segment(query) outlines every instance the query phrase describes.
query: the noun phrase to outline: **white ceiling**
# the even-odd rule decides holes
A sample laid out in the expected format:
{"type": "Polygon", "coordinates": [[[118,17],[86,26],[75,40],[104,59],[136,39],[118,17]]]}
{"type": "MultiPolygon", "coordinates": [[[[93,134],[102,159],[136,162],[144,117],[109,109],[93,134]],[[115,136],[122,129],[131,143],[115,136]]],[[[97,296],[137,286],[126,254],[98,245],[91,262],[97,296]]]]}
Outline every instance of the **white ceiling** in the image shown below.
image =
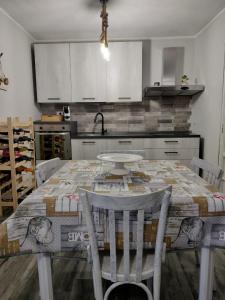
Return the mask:
{"type": "MultiPolygon", "coordinates": [[[[177,36],[191,36],[196,34],[214,17],[225,7],[225,0],[109,0],[108,10],[109,14],[109,39],[162,37],[177,36]]],[[[29,32],[35,39],[42,40],[72,40],[79,39],[83,40],[94,39],[98,39],[100,32],[100,5],[99,0],[0,0],[0,6],[29,32]]]]}

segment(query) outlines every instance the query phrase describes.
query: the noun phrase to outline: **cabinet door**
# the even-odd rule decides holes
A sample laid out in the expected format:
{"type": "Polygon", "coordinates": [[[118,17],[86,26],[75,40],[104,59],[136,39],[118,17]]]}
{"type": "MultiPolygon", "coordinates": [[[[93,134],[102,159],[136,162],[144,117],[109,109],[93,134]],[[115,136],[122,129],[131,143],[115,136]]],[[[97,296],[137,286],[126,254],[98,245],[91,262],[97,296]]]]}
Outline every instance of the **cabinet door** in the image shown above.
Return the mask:
{"type": "Polygon", "coordinates": [[[108,150],[112,150],[119,151],[132,150],[143,150],[144,148],[144,144],[143,139],[139,138],[138,139],[132,138],[122,138],[120,139],[112,139],[110,145],[111,149],[108,150]]]}
{"type": "Polygon", "coordinates": [[[100,43],[70,43],[71,67],[72,89],[72,102],[105,102],[106,94],[106,63],[103,58],[100,51],[100,43]]]}
{"type": "Polygon", "coordinates": [[[70,69],[69,48],[69,44],[35,44],[34,48],[35,52],[36,83],[37,87],[37,102],[42,103],[71,102],[71,86],[70,69]]]}
{"type": "Polygon", "coordinates": [[[87,160],[96,160],[98,155],[105,151],[106,146],[106,142],[104,140],[100,139],[73,139],[72,142],[72,159],[74,160],[78,160],[82,159],[87,160]]]}
{"type": "Polygon", "coordinates": [[[142,101],[142,42],[113,42],[109,44],[109,49],[111,53],[110,61],[107,64],[107,83],[106,87],[107,91],[107,102],[121,102],[142,101]]]}
{"type": "Polygon", "coordinates": [[[190,149],[199,149],[199,138],[173,138],[170,137],[166,138],[146,138],[144,141],[144,148],[147,149],[156,148],[154,149],[160,148],[164,149],[164,148],[168,149],[172,148],[181,149],[179,148],[190,149]]]}
{"type": "Polygon", "coordinates": [[[175,148],[173,149],[169,148],[171,149],[145,149],[145,155],[147,159],[156,160],[190,160],[194,157],[198,156],[198,149],[179,149],[175,148]]]}

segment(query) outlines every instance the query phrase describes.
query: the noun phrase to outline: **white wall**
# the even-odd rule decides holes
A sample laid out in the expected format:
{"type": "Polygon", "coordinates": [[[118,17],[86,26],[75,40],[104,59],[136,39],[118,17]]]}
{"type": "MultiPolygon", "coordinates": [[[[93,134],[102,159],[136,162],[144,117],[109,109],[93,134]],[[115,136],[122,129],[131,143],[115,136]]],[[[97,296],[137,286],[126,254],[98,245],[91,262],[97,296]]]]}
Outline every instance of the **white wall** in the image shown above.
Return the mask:
{"type": "Polygon", "coordinates": [[[204,157],[209,161],[216,164],[218,163],[219,143],[221,116],[221,108],[223,96],[222,94],[223,80],[224,57],[225,43],[225,11],[219,16],[206,28],[198,35],[195,41],[195,70],[198,81],[206,86],[206,90],[193,105],[192,120],[192,130],[201,134],[204,138],[205,145],[204,150],[204,157]]]}
{"type": "Polygon", "coordinates": [[[3,68],[4,72],[9,79],[10,83],[6,92],[1,90],[0,91],[0,117],[13,116],[17,116],[26,118],[30,116],[36,119],[39,117],[39,112],[34,103],[33,78],[32,74],[31,51],[31,44],[33,40],[20,26],[13,21],[0,9],[0,52],[4,53],[2,60],[3,68]]]}
{"type": "Polygon", "coordinates": [[[190,80],[188,83],[193,84],[195,80],[194,67],[194,38],[172,38],[164,39],[155,39],[151,40],[151,51],[150,74],[150,81],[152,86],[155,82],[161,82],[162,80],[162,66],[163,48],[168,47],[184,47],[184,74],[187,74],[190,80]]]}

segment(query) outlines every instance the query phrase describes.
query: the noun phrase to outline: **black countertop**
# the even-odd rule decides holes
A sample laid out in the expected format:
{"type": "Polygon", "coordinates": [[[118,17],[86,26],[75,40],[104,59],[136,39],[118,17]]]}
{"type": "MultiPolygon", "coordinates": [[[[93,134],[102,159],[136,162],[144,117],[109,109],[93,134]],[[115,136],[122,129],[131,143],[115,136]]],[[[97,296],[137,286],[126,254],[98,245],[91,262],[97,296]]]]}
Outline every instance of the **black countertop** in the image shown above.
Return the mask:
{"type": "Polygon", "coordinates": [[[195,134],[190,132],[177,132],[173,131],[175,132],[109,132],[102,135],[99,133],[94,133],[88,132],[82,133],[78,133],[72,138],[75,139],[98,139],[119,138],[190,138],[195,137],[199,138],[200,136],[199,134],[195,134]]]}

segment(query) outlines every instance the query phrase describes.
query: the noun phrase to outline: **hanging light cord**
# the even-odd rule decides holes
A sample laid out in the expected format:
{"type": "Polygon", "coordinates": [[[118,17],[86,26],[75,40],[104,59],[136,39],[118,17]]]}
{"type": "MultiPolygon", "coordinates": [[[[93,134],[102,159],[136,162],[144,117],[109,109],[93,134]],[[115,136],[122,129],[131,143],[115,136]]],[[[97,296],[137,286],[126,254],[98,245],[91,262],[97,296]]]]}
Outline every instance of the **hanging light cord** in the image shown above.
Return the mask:
{"type": "Polygon", "coordinates": [[[108,14],[106,10],[106,2],[108,1],[104,0],[100,2],[102,2],[102,9],[100,17],[102,18],[102,32],[100,38],[100,42],[104,44],[106,48],[107,47],[108,47],[107,33],[107,29],[109,25],[108,24],[108,14]]]}

